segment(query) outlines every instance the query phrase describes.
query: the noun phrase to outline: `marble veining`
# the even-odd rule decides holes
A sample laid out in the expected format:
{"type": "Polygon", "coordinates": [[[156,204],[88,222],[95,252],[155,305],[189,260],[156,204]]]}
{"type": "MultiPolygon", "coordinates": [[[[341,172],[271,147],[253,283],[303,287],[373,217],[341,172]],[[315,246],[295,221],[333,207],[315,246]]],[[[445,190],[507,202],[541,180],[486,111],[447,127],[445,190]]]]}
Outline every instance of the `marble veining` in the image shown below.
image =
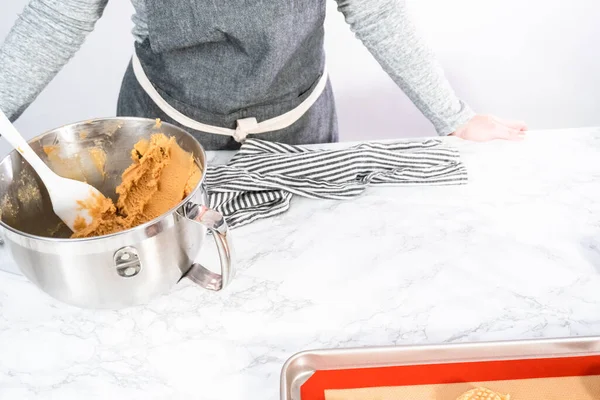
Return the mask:
{"type": "MultiPolygon", "coordinates": [[[[460,149],[470,177],[469,185],[450,187],[399,187],[372,188],[359,198],[344,202],[309,200],[296,197],[288,213],[237,229],[235,235],[239,272],[229,289],[222,293],[209,293],[185,281],[147,305],[116,311],[94,311],[77,309],[52,300],[19,275],[0,271],[0,399],[207,399],[279,399],[279,371],[287,358],[305,349],[575,336],[600,334],[600,128],[531,132],[522,143],[496,142],[479,144],[447,139],[460,149]]],[[[3,248],[0,260],[3,270],[17,270],[3,248]]],[[[211,154],[211,162],[224,162],[230,154],[211,154]]],[[[202,258],[215,262],[212,248],[206,248],[202,258]]]]}

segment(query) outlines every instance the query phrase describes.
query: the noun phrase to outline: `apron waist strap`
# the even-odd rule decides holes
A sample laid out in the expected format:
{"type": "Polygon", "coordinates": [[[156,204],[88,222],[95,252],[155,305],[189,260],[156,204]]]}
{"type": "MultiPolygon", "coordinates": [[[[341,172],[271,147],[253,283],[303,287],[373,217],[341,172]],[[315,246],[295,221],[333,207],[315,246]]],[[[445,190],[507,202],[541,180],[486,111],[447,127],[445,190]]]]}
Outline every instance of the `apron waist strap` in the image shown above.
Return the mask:
{"type": "Polygon", "coordinates": [[[237,129],[232,129],[205,124],[197,121],[183,114],[170,105],[158,92],[152,84],[145,73],[138,57],[134,52],[132,60],[132,65],[134,74],[141,87],[162,111],[171,118],[182,125],[195,130],[208,133],[231,136],[238,142],[243,142],[248,134],[257,134],[275,131],[289,127],[304,115],[318,99],[326,87],[328,76],[326,67],[324,68],[322,76],[308,97],[293,109],[279,116],[259,122],[253,117],[241,119],[237,120],[237,129]]]}

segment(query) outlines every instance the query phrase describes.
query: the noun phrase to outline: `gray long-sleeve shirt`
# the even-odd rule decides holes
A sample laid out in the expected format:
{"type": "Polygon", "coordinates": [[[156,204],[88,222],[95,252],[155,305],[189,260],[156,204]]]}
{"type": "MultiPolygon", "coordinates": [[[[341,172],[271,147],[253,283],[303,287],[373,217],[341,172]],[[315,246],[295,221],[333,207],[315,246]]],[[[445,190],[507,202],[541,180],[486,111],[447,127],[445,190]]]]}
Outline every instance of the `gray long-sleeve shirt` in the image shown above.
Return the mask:
{"type": "MultiPolygon", "coordinates": [[[[336,0],[340,10],[356,35],[370,51],[382,67],[430,121],[440,135],[447,135],[474,116],[473,111],[456,96],[431,50],[421,40],[407,12],[405,0],[336,0]]],[[[37,96],[76,52],[93,29],[97,20],[101,17],[108,0],[30,0],[0,48],[0,108],[14,121],[37,96]]],[[[148,38],[148,27],[146,17],[145,0],[131,0],[135,8],[133,35],[138,42],[148,38]]]]}

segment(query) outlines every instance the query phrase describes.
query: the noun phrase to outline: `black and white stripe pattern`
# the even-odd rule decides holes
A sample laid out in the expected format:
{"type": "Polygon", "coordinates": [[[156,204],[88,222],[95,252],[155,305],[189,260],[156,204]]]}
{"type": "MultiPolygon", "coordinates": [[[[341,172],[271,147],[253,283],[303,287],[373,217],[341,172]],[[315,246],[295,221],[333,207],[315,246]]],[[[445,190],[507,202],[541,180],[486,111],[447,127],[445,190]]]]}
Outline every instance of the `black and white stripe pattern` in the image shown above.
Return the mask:
{"type": "Polygon", "coordinates": [[[309,150],[303,147],[270,142],[257,139],[248,139],[228,164],[208,167],[206,185],[209,195],[209,206],[224,215],[230,227],[242,226],[256,220],[283,213],[288,209],[293,194],[316,199],[347,199],[360,195],[370,185],[454,185],[467,183],[467,173],[457,150],[434,139],[416,142],[366,143],[345,149],[329,150],[309,150]]]}

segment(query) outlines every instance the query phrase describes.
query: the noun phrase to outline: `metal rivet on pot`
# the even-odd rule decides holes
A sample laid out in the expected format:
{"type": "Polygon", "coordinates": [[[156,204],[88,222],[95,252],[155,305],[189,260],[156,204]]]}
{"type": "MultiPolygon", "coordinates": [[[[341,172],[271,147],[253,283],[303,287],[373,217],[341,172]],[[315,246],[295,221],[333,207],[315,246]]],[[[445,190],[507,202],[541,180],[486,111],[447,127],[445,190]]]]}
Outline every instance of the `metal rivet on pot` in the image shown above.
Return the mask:
{"type": "Polygon", "coordinates": [[[120,276],[128,278],[137,275],[141,270],[142,266],[137,251],[134,247],[129,246],[120,249],[114,253],[114,261],[117,272],[120,276]]]}

